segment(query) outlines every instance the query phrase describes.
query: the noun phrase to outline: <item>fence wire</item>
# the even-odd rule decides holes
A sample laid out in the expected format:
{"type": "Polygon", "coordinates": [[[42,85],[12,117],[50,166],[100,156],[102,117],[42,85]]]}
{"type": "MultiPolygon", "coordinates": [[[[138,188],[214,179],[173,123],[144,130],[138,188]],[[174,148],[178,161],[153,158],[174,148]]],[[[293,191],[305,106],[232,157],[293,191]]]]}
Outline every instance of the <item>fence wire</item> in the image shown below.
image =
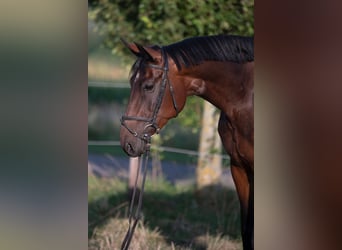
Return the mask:
{"type": "MultiPolygon", "coordinates": [[[[183,154],[194,156],[198,156],[201,154],[197,151],[185,149],[176,148],[172,147],[160,146],[153,146],[153,143],[151,146],[152,149],[156,149],[167,152],[183,154]]],[[[119,141],[88,141],[88,146],[121,146],[119,141]]],[[[223,159],[229,159],[229,156],[225,155],[219,154],[222,158],[223,159]]]]}

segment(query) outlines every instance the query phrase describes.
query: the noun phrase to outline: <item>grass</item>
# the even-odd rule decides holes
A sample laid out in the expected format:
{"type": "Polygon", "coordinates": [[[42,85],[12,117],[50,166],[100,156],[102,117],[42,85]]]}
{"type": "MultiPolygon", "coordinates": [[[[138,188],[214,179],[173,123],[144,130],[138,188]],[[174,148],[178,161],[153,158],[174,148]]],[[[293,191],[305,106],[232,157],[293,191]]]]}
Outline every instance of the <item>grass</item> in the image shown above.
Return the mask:
{"type": "MultiPolygon", "coordinates": [[[[147,181],[144,195],[143,218],[136,230],[131,245],[131,249],[178,249],[182,250],[189,249],[241,249],[241,242],[239,236],[239,209],[237,196],[234,191],[230,190],[210,188],[206,190],[197,191],[192,187],[176,187],[164,181],[158,181],[154,183],[147,181]]],[[[89,218],[88,239],[89,249],[119,249],[128,226],[127,213],[129,202],[129,198],[127,194],[126,183],[115,179],[101,179],[89,174],[88,183],[88,214],[89,218]]]]}

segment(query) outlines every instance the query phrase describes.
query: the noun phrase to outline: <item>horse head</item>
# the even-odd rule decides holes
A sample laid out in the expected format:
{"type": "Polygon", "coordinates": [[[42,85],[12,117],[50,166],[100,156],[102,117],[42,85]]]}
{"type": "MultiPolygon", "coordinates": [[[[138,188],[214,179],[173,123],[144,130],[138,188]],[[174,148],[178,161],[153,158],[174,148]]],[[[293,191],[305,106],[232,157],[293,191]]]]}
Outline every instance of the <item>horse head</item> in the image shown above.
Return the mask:
{"type": "Polygon", "coordinates": [[[177,71],[176,65],[168,57],[162,47],[155,46],[151,47],[145,47],[135,43],[129,44],[125,42],[126,47],[138,58],[132,67],[130,79],[131,90],[128,105],[125,114],[122,116],[121,123],[120,139],[122,148],[129,156],[134,157],[139,156],[145,152],[150,146],[150,140],[152,135],[159,132],[162,127],[167,123],[169,119],[176,117],[185,105],[186,96],[182,85],[175,75],[177,71]]]}

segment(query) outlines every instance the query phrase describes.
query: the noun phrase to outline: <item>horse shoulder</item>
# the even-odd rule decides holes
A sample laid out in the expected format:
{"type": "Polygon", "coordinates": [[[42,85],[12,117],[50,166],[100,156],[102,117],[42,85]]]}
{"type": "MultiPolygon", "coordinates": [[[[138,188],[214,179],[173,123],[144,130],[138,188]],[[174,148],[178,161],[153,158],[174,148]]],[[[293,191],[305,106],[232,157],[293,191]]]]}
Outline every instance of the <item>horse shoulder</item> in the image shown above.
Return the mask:
{"type": "Polygon", "coordinates": [[[224,147],[227,153],[230,155],[232,163],[242,166],[254,168],[254,134],[253,111],[252,113],[248,110],[233,110],[232,114],[228,116],[228,115],[221,111],[218,127],[218,131],[222,141],[224,147]]]}

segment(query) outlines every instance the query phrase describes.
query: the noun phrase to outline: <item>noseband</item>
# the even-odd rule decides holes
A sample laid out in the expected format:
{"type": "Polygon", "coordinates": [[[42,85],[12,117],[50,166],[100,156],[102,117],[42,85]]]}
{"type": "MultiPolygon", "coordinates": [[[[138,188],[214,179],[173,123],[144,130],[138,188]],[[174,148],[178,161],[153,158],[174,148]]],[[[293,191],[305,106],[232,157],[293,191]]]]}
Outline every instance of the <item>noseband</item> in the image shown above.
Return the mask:
{"type": "Polygon", "coordinates": [[[145,133],[149,127],[155,128],[157,134],[160,130],[157,123],[157,117],[162,103],[166,88],[167,83],[168,84],[172,99],[174,108],[176,112],[176,117],[179,112],[174,93],[173,87],[171,83],[168,78],[168,69],[169,71],[168,62],[168,58],[166,53],[163,47],[161,47],[161,54],[163,59],[164,65],[163,67],[158,65],[151,64],[147,64],[147,67],[151,67],[151,68],[163,71],[161,85],[157,99],[157,102],[155,107],[151,118],[142,117],[136,116],[129,116],[123,115],[121,119],[121,125],[127,129],[132,135],[146,142],[149,142],[151,136],[145,133]],[[142,134],[140,134],[133,129],[128,127],[126,122],[130,120],[139,121],[147,123],[145,127],[142,134]]]}

